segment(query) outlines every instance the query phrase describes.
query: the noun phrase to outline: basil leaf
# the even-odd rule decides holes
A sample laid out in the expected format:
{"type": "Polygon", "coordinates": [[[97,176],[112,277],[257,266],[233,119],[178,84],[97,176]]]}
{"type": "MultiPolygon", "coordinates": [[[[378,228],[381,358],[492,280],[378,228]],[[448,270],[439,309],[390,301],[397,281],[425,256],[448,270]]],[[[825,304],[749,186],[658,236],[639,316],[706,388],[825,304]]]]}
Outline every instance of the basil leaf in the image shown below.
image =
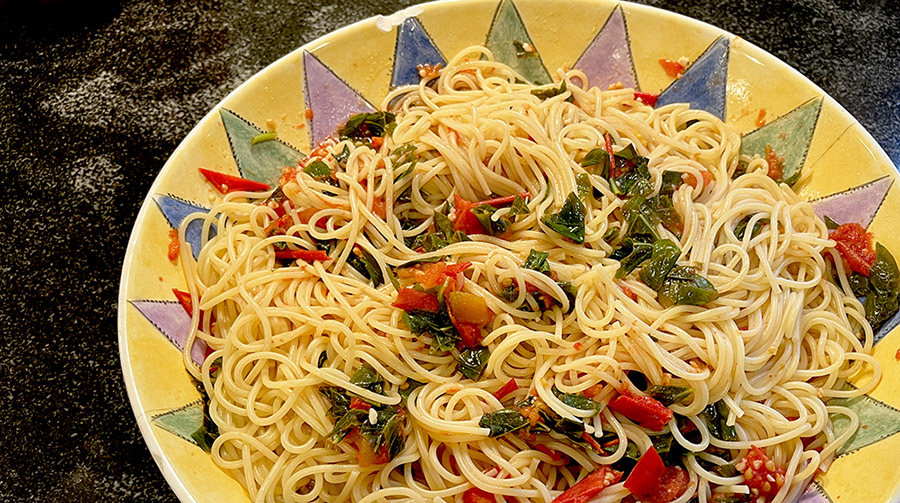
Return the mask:
{"type": "Polygon", "coordinates": [[[526,215],[530,213],[530,211],[524,198],[520,195],[516,195],[510,208],[508,215],[513,216],[522,215],[526,215]]]}
{"type": "Polygon", "coordinates": [[[376,288],[384,283],[384,277],[380,267],[374,256],[364,249],[360,247],[356,247],[349,255],[347,262],[350,265],[368,279],[372,280],[373,284],[376,288]]]}
{"type": "Polygon", "coordinates": [[[662,173],[662,182],[659,194],[664,195],[670,195],[684,184],[683,178],[681,172],[667,170],[662,173]]]}
{"type": "Polygon", "coordinates": [[[334,444],[339,443],[349,434],[353,427],[361,425],[366,421],[367,424],[368,412],[360,409],[349,409],[335,424],[334,429],[327,435],[334,444]]]}
{"type": "Polygon", "coordinates": [[[384,425],[381,431],[384,439],[384,443],[387,447],[389,458],[392,459],[402,451],[405,443],[402,435],[401,418],[400,414],[394,414],[384,425]]]}
{"type": "Polygon", "coordinates": [[[392,126],[396,126],[395,119],[395,114],[388,112],[379,111],[377,112],[357,114],[350,117],[347,122],[339,131],[340,137],[360,140],[384,135],[392,130],[392,126]]]}
{"type": "Polygon", "coordinates": [[[548,275],[551,271],[549,264],[547,260],[549,253],[537,251],[532,249],[527,258],[523,264],[523,268],[537,271],[548,275]]]}
{"type": "Polygon", "coordinates": [[[826,224],[826,228],[829,230],[833,230],[837,229],[840,225],[828,216],[826,214],[823,218],[824,223],[826,224]]]}
{"type": "Polygon", "coordinates": [[[629,196],[640,195],[648,195],[652,190],[652,186],[650,183],[650,174],[648,168],[648,163],[649,159],[636,155],[633,145],[630,145],[615,155],[617,162],[617,172],[622,172],[624,169],[624,173],[613,178],[612,173],[609,178],[611,189],[618,195],[625,195],[629,196]]]}
{"type": "Polygon", "coordinates": [[[734,477],[739,475],[740,473],[734,465],[728,464],[722,464],[724,465],[719,465],[713,468],[711,471],[723,477],[734,477]]]}
{"type": "MultiPolygon", "coordinates": [[[[567,91],[567,85],[565,81],[562,81],[559,87],[551,87],[543,89],[536,89],[531,91],[531,94],[541,99],[541,100],[545,100],[562,94],[567,91]]],[[[565,101],[570,102],[574,102],[574,96],[570,95],[565,101]]]]}
{"type": "Polygon", "coordinates": [[[201,424],[198,429],[191,433],[191,438],[200,448],[209,453],[215,440],[219,435],[219,428],[211,418],[209,410],[209,397],[204,390],[202,398],[202,417],[201,424]]]}
{"type": "Polygon", "coordinates": [[[864,306],[866,314],[866,318],[873,330],[878,330],[883,324],[894,316],[900,309],[900,305],[897,294],[887,294],[877,291],[872,291],[865,298],[864,306]]]}
{"type": "Polygon", "coordinates": [[[869,280],[870,279],[865,276],[854,271],[848,278],[848,282],[854,295],[858,297],[865,297],[871,290],[869,280]]]}
{"type": "Polygon", "coordinates": [[[570,419],[561,417],[547,410],[541,409],[540,414],[543,424],[551,430],[564,436],[569,440],[578,445],[585,446],[589,445],[581,438],[585,431],[584,424],[580,421],[574,421],[570,419]]]}
{"type": "Polygon", "coordinates": [[[418,335],[428,334],[432,336],[433,340],[431,349],[433,352],[444,351],[454,349],[460,337],[448,315],[445,312],[433,313],[422,311],[414,311],[407,313],[405,311],[401,318],[413,334],[418,335]]]}
{"type": "Polygon", "coordinates": [[[627,238],[621,247],[614,251],[609,257],[620,261],[620,266],[615,275],[617,279],[623,278],[629,274],[652,256],[653,245],[645,238],[653,238],[646,235],[639,235],[632,238],[627,238]]]}
{"type": "Polygon", "coordinates": [[[661,239],[654,242],[650,259],[648,263],[644,265],[639,274],[642,281],[648,286],[654,290],[659,290],[670,271],[674,268],[681,251],[675,243],[668,239],[661,239]]]}
{"type": "Polygon", "coordinates": [[[896,261],[887,248],[876,242],[876,254],[875,261],[870,270],[869,281],[873,289],[879,292],[888,294],[892,293],[896,294],[897,290],[900,285],[900,274],[896,261]]]}
{"type": "Polygon", "coordinates": [[[659,300],[665,305],[704,305],[718,298],[718,293],[714,285],[707,279],[695,271],[692,267],[682,266],[675,266],[664,281],[659,293],[659,300]]]}
{"type": "Polygon", "coordinates": [[[330,167],[324,162],[320,160],[316,160],[311,163],[305,167],[303,171],[307,174],[316,179],[322,179],[326,177],[330,177],[331,173],[330,167]]]}
{"type": "Polygon", "coordinates": [[[331,402],[331,406],[326,412],[328,416],[335,418],[339,418],[345,415],[349,409],[350,403],[350,398],[346,391],[341,388],[331,386],[319,388],[319,391],[321,395],[331,402]]]}
{"type": "Polygon", "coordinates": [[[504,216],[495,220],[491,217],[497,212],[497,208],[487,204],[483,204],[470,210],[482,226],[490,235],[495,236],[503,234],[509,227],[512,223],[509,219],[504,216]]]}
{"type": "Polygon", "coordinates": [[[581,166],[587,168],[594,166],[597,166],[593,171],[593,173],[607,178],[609,170],[609,156],[606,150],[600,148],[596,148],[588,152],[589,153],[581,160],[581,166]]]}
{"type": "Polygon", "coordinates": [[[516,410],[510,409],[503,409],[498,411],[484,414],[479,421],[479,426],[485,428],[490,428],[490,437],[497,437],[520,429],[530,424],[529,420],[516,410]]]}
{"type": "Polygon", "coordinates": [[[648,389],[647,393],[652,397],[667,407],[670,405],[680,403],[689,397],[694,391],[690,388],[677,386],[655,385],[648,389]]]}
{"type": "Polygon", "coordinates": [[[585,396],[576,394],[564,393],[559,390],[554,386],[552,389],[553,394],[563,403],[571,407],[581,410],[599,412],[603,406],[599,403],[585,396]]]}
{"type": "Polygon", "coordinates": [[[603,240],[609,243],[615,240],[619,236],[620,232],[620,227],[611,227],[604,233],[603,240]]]}
{"type": "Polygon", "coordinates": [[[378,373],[367,363],[361,366],[351,377],[350,382],[374,393],[383,395],[384,393],[383,385],[384,381],[378,373]]]}
{"type": "Polygon", "coordinates": [[[318,358],[317,364],[317,368],[323,368],[325,365],[327,361],[327,352],[323,350],[320,354],[318,358]]]}
{"type": "Polygon", "coordinates": [[[473,349],[467,349],[460,353],[458,359],[458,370],[467,378],[473,380],[478,380],[483,372],[490,356],[490,351],[484,347],[473,349]]]}
{"type": "Polygon", "coordinates": [[[333,156],[337,162],[341,165],[345,165],[349,157],[351,152],[348,146],[345,144],[341,152],[333,156]]]}
{"type": "MultiPolygon", "coordinates": [[[[734,227],[734,234],[738,239],[743,240],[746,232],[746,229],[753,215],[748,215],[739,221],[739,223],[734,227]]],[[[751,239],[757,236],[765,225],[769,225],[769,219],[763,218],[756,221],[751,232],[751,239]]]]}
{"type": "Polygon", "coordinates": [[[585,237],[585,225],[586,209],[574,192],[569,194],[562,208],[559,212],[549,215],[544,216],[542,220],[550,229],[578,244],[583,244],[585,237]]]}
{"type": "Polygon", "coordinates": [[[705,420],[711,434],[718,439],[728,441],[737,441],[738,439],[734,426],[727,425],[728,409],[724,402],[721,400],[713,404],[709,404],[701,413],[705,420]]]}

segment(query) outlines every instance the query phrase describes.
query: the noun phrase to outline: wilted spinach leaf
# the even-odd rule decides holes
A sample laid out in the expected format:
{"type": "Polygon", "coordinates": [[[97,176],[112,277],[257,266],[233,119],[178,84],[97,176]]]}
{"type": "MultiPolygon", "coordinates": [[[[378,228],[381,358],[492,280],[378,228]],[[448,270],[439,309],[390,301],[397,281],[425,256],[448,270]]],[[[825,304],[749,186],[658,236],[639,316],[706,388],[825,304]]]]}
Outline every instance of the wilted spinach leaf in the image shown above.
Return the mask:
{"type": "Polygon", "coordinates": [[[578,244],[583,244],[585,237],[585,225],[586,209],[577,195],[573,192],[567,198],[563,206],[559,212],[549,215],[545,215],[542,220],[549,228],[578,244]]]}
{"type": "Polygon", "coordinates": [[[692,267],[684,266],[676,266],[670,272],[664,281],[659,293],[660,301],[665,305],[704,305],[718,298],[718,293],[714,285],[707,279],[698,273],[692,267]]]}
{"type": "Polygon", "coordinates": [[[674,268],[681,251],[675,243],[668,239],[661,239],[654,242],[650,259],[643,267],[639,273],[640,277],[645,284],[654,290],[659,290],[670,271],[674,268]]]}

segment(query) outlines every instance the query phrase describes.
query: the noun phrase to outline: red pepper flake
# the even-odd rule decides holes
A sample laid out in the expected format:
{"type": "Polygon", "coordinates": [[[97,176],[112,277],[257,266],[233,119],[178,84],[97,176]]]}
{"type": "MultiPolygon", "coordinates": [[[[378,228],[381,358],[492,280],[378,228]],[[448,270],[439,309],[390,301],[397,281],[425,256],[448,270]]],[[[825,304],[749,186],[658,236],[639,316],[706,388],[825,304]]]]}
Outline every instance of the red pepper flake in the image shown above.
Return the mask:
{"type": "Polygon", "coordinates": [[[872,236],[859,223],[847,223],[841,225],[829,234],[829,238],[836,242],[836,248],[851,270],[868,277],[870,273],[870,269],[875,260],[876,254],[872,244],[872,236]]]}
{"type": "Polygon", "coordinates": [[[300,259],[306,261],[325,261],[332,260],[324,250],[315,250],[298,249],[294,250],[282,250],[274,252],[277,260],[289,260],[300,259]]]}
{"type": "Polygon", "coordinates": [[[376,136],[371,138],[371,142],[373,149],[377,150],[380,149],[384,142],[383,137],[376,136]]]}
{"type": "Polygon", "coordinates": [[[586,442],[596,451],[600,453],[604,453],[604,451],[600,445],[594,437],[590,434],[586,432],[583,432],[581,438],[586,442]]]}
{"type": "Polygon", "coordinates": [[[899,348],[895,354],[895,359],[899,361],[900,361],[900,350],[899,348]]]}
{"type": "Polygon", "coordinates": [[[350,403],[349,408],[352,409],[364,410],[369,411],[372,407],[372,405],[365,401],[357,397],[352,397],[350,403]]]}
{"type": "Polygon", "coordinates": [[[766,122],[765,118],[767,113],[765,108],[760,108],[759,112],[755,121],[756,126],[759,127],[765,126],[766,122]]]}
{"type": "Polygon", "coordinates": [[[783,180],[784,164],[784,158],[778,155],[770,145],[766,145],[765,150],[765,158],[768,165],[768,170],[767,175],[775,181],[779,181],[783,180]]]}
{"type": "Polygon", "coordinates": [[[176,261],[179,255],[180,249],[180,242],[178,236],[178,230],[173,228],[168,231],[168,234],[170,241],[168,245],[167,254],[169,261],[176,261]]]}
{"type": "Polygon", "coordinates": [[[573,344],[573,348],[577,351],[579,351],[581,350],[583,346],[581,342],[576,342],[573,344]]]}
{"type": "MultiPolygon", "coordinates": [[[[689,185],[693,188],[697,188],[697,181],[694,175],[690,173],[684,173],[683,180],[689,185]]],[[[700,170],[701,175],[703,182],[704,187],[711,183],[713,179],[712,175],[709,171],[705,170],[700,170]]]]}
{"type": "Polygon", "coordinates": [[[500,389],[493,393],[493,396],[500,401],[508,395],[518,389],[518,385],[514,378],[511,378],[507,383],[503,385],[500,389]]]}
{"type": "Polygon", "coordinates": [[[658,60],[659,64],[662,66],[668,76],[674,79],[680,77],[684,74],[685,68],[682,64],[677,61],[662,58],[658,60]]]}
{"type": "Polygon", "coordinates": [[[312,120],[314,115],[314,113],[312,109],[306,109],[305,114],[305,118],[308,120],[312,120]]]}
{"type": "Polygon", "coordinates": [[[636,293],[626,285],[621,285],[622,292],[632,300],[636,302],[638,299],[638,297],[636,293]]]}

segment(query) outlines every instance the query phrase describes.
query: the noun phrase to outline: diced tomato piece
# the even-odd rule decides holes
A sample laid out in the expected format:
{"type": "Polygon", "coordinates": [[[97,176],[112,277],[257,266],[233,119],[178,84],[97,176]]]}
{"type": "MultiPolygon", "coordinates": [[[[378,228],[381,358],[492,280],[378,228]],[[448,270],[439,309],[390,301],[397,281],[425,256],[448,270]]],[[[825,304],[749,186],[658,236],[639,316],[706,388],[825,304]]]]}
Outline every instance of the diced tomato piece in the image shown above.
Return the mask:
{"type": "Polygon", "coordinates": [[[431,265],[424,271],[416,275],[416,280],[424,289],[430,289],[443,284],[445,278],[444,274],[446,266],[445,262],[438,262],[431,265]]]}
{"type": "Polygon", "coordinates": [[[485,234],[485,230],[475,215],[471,210],[475,207],[473,203],[466,200],[458,195],[454,195],[454,206],[456,213],[456,219],[454,222],[454,230],[462,231],[466,234],[485,234]]]}
{"type": "Polygon", "coordinates": [[[499,390],[493,393],[493,396],[499,400],[501,400],[509,394],[513,392],[518,389],[518,385],[515,379],[511,378],[507,383],[502,386],[499,390]]]}
{"type": "Polygon", "coordinates": [[[370,466],[385,464],[391,459],[385,445],[380,446],[377,452],[373,450],[368,441],[361,437],[362,440],[357,443],[358,450],[357,459],[360,467],[364,468],[370,466]]]}
{"type": "Polygon", "coordinates": [[[295,250],[280,250],[275,252],[276,259],[283,260],[299,259],[307,261],[327,261],[332,259],[324,250],[315,250],[297,249],[295,250]]]}
{"type": "Polygon", "coordinates": [[[647,105],[653,107],[656,103],[658,98],[658,94],[649,93],[634,91],[634,99],[641,101],[647,105]]]}
{"type": "Polygon", "coordinates": [[[592,399],[601,394],[604,389],[604,385],[602,383],[598,383],[583,391],[583,394],[587,397],[592,399]]]}
{"type": "Polygon", "coordinates": [[[382,219],[386,219],[386,204],[384,198],[380,197],[374,197],[373,202],[372,211],[382,219]]]}
{"type": "Polygon", "coordinates": [[[231,175],[202,168],[199,168],[200,173],[203,174],[206,178],[219,192],[224,194],[235,191],[246,191],[257,192],[270,190],[270,186],[267,184],[231,175]]]}
{"type": "Polygon", "coordinates": [[[690,484],[690,479],[688,473],[680,467],[668,466],[665,470],[659,483],[658,491],[643,502],[648,503],[669,503],[683,494],[688,488],[690,484]]]}
{"type": "Polygon", "coordinates": [[[481,326],[471,323],[457,322],[455,325],[461,337],[461,343],[464,347],[471,348],[475,348],[481,345],[481,326]]]}
{"type": "Polygon", "coordinates": [[[870,276],[870,267],[874,264],[875,258],[875,251],[872,245],[872,236],[859,223],[848,223],[841,225],[829,234],[829,238],[836,242],[836,248],[852,270],[865,276],[870,276]]]}
{"type": "Polygon", "coordinates": [[[373,149],[377,150],[380,149],[384,142],[383,137],[375,136],[371,138],[371,142],[373,149]]]}
{"type": "Polygon", "coordinates": [[[392,306],[408,311],[416,311],[418,310],[438,313],[439,308],[439,304],[437,296],[427,292],[423,292],[412,288],[403,288],[398,291],[397,300],[392,303],[392,306]]]}
{"type": "Polygon", "coordinates": [[[450,314],[454,321],[461,323],[471,323],[479,326],[483,326],[491,322],[494,314],[489,308],[484,298],[480,296],[463,292],[452,292],[449,297],[449,308],[450,314]]]}
{"type": "Polygon", "coordinates": [[[638,297],[636,293],[626,285],[621,285],[622,292],[632,300],[636,302],[638,299],[638,297]]]}
{"type": "Polygon", "coordinates": [[[463,503],[494,503],[495,499],[493,494],[478,488],[473,487],[467,490],[463,494],[463,503]]]}
{"type": "Polygon", "coordinates": [[[352,397],[350,402],[349,409],[370,410],[373,406],[361,398],[356,397],[352,397]]]}
{"type": "Polygon", "coordinates": [[[760,496],[767,499],[773,498],[784,484],[785,480],[785,468],[776,465],[769,459],[763,450],[752,445],[746,456],[737,463],[736,468],[743,473],[746,485],[749,487],[754,498],[760,496]]]}
{"type": "Polygon", "coordinates": [[[765,150],[765,157],[768,167],[767,175],[774,180],[779,181],[783,181],[784,163],[784,158],[778,155],[770,145],[766,145],[765,150]]]}
{"type": "Polygon", "coordinates": [[[652,397],[636,395],[626,392],[618,395],[608,404],[609,408],[614,411],[622,414],[628,418],[638,423],[642,427],[655,431],[661,430],[673,417],[673,412],[652,397]]]}
{"type": "Polygon", "coordinates": [[[168,234],[170,241],[168,245],[167,252],[167,256],[170,261],[174,261],[178,258],[180,250],[180,242],[178,238],[178,229],[170,229],[168,234]]]}
{"type": "MultiPolygon", "coordinates": [[[[685,173],[683,178],[684,178],[685,183],[696,189],[697,186],[697,181],[694,175],[690,173],[685,173]]],[[[705,170],[700,170],[703,182],[704,187],[713,181],[713,176],[709,171],[705,170]]]]}
{"type": "Polygon", "coordinates": [[[191,316],[193,312],[192,301],[191,296],[189,292],[178,290],[173,288],[172,291],[178,301],[182,306],[185,311],[191,316]]]}
{"type": "Polygon", "coordinates": [[[611,485],[618,483],[622,476],[622,472],[612,469],[605,465],[601,465],[599,468],[554,499],[551,503],[585,503],[599,494],[605,489],[611,485]]]}
{"type": "Polygon", "coordinates": [[[683,75],[685,68],[682,64],[677,61],[666,59],[659,59],[658,61],[665,71],[668,76],[672,78],[677,78],[683,75]]]}
{"type": "MultiPolygon", "coordinates": [[[[309,208],[301,211],[298,214],[301,222],[308,225],[310,221],[315,214],[321,210],[314,208],[309,208]]],[[[323,229],[326,229],[326,225],[325,223],[329,217],[323,216],[318,219],[313,225],[316,227],[323,229]]]]}
{"type": "Polygon", "coordinates": [[[652,445],[649,449],[642,455],[624,483],[624,487],[642,500],[648,499],[659,491],[661,479],[666,468],[661,458],[652,445]]]}

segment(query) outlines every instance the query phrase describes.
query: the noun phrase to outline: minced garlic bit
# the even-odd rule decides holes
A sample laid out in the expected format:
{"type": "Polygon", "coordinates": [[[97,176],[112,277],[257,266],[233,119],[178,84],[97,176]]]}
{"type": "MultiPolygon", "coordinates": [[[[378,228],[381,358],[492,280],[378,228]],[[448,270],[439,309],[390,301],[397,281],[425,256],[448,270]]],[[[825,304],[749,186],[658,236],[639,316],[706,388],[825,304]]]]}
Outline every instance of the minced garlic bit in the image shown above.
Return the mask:
{"type": "Polygon", "coordinates": [[[688,66],[690,62],[690,59],[685,56],[681,56],[677,61],[678,63],[684,67],[688,66]]]}
{"type": "Polygon", "coordinates": [[[625,88],[623,82],[619,81],[609,85],[608,88],[610,90],[617,90],[625,88]]]}
{"type": "Polygon", "coordinates": [[[368,419],[371,425],[375,425],[377,423],[378,417],[377,412],[374,408],[370,408],[372,409],[369,409],[369,415],[368,419]]]}
{"type": "Polygon", "coordinates": [[[271,119],[266,119],[266,126],[268,130],[274,132],[276,128],[276,124],[275,120],[270,118],[271,119]]]}

